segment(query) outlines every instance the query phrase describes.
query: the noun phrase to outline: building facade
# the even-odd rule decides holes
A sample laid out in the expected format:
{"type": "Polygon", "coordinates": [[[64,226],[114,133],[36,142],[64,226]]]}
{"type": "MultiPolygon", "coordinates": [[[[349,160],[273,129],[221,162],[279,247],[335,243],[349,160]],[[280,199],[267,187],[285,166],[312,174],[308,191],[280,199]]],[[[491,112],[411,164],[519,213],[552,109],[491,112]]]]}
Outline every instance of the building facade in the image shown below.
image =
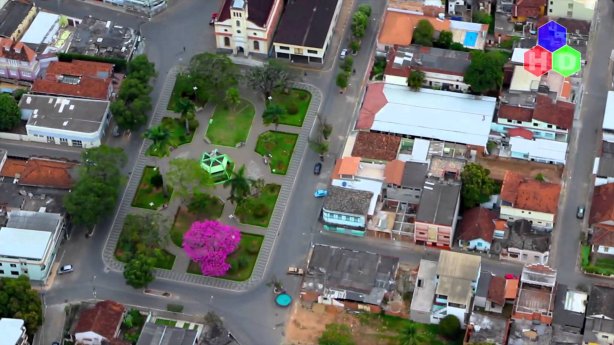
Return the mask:
{"type": "Polygon", "coordinates": [[[2,337],[1,344],[12,345],[29,345],[28,337],[25,325],[24,320],[20,319],[8,318],[0,318],[0,334],[2,337]]]}
{"type": "Polygon", "coordinates": [[[31,81],[37,78],[40,71],[40,62],[36,59],[37,55],[31,48],[20,42],[16,42],[11,39],[5,38],[0,38],[0,78],[4,78],[16,80],[22,80],[31,81]]]}
{"type": "Polygon", "coordinates": [[[549,0],[548,5],[548,16],[570,18],[588,21],[592,21],[594,14],[595,7],[597,6],[597,0],[549,0]]]}

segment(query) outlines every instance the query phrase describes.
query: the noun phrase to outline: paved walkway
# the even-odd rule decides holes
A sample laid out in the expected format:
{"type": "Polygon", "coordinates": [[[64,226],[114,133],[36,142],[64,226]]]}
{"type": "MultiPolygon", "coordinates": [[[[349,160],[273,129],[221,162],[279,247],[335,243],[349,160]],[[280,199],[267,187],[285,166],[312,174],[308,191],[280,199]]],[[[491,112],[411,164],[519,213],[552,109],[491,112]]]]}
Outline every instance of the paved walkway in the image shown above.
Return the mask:
{"type": "MultiPolygon", "coordinates": [[[[275,242],[282,223],[286,206],[304,155],[308,146],[308,136],[315,122],[322,98],[320,90],[309,84],[293,83],[293,87],[301,88],[310,91],[313,96],[302,128],[280,125],[277,130],[299,134],[292,158],[286,176],[272,174],[269,167],[263,163],[262,157],[254,151],[258,136],[265,131],[274,129],[274,126],[265,126],[262,121],[263,103],[260,95],[248,90],[242,90],[241,96],[256,106],[251,129],[244,147],[236,148],[209,144],[203,138],[215,108],[211,105],[207,105],[196,113],[199,125],[190,144],[183,145],[174,150],[170,156],[159,159],[144,155],[152,141],[144,140],[138,158],[123,195],[103,252],[103,261],[110,270],[123,271],[123,263],[116,260],[113,254],[126,216],[131,213],[159,212],[167,222],[165,228],[170,229],[176,213],[181,205],[181,199],[174,196],[165,210],[153,211],[132,207],[131,205],[145,166],[158,166],[163,175],[168,169],[168,162],[177,157],[199,159],[203,152],[217,148],[220,152],[229,154],[237,167],[245,165],[249,176],[253,178],[263,177],[267,183],[276,183],[282,185],[275,208],[272,214],[268,228],[264,228],[242,224],[235,220],[230,221],[229,216],[234,213],[234,205],[226,202],[221,220],[237,226],[241,231],[265,236],[259,256],[250,279],[244,282],[237,282],[186,273],[189,261],[183,250],[169,242],[167,250],[177,256],[172,270],[155,269],[155,276],[159,278],[237,291],[244,291],[262,280],[270,259],[275,242]]],[[[153,114],[151,126],[157,126],[163,117],[180,117],[166,108],[180,68],[176,65],[168,74],[161,94],[153,114]]],[[[225,201],[228,196],[229,190],[219,185],[211,192],[225,201]]]]}

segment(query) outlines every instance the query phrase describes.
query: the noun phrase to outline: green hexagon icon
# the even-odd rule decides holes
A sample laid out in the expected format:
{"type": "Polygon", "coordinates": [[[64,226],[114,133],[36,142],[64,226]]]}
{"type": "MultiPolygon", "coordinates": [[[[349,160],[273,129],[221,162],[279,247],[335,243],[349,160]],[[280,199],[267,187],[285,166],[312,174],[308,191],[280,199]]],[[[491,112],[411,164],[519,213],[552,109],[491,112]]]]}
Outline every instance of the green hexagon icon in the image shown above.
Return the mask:
{"type": "Polygon", "coordinates": [[[552,69],[556,72],[564,76],[564,77],[568,77],[580,71],[581,67],[581,53],[577,50],[567,45],[565,45],[559,49],[554,52],[552,56],[552,69]]]}

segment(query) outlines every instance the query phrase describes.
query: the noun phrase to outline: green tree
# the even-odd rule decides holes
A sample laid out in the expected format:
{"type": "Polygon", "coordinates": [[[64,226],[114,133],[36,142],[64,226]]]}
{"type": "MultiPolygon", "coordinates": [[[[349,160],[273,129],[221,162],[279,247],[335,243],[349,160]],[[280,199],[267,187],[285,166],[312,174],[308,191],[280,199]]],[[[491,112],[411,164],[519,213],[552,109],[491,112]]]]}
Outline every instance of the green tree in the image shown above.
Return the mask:
{"type": "Polygon", "coordinates": [[[254,89],[262,93],[265,99],[269,98],[275,90],[286,88],[291,78],[290,73],[286,65],[274,60],[270,60],[264,66],[251,69],[247,72],[246,77],[249,86],[254,89]]]}
{"type": "Polygon", "coordinates": [[[461,173],[462,187],[461,193],[464,207],[467,208],[471,208],[489,200],[490,196],[496,192],[496,185],[494,180],[489,177],[490,171],[487,169],[476,163],[470,163],[466,165],[461,173]]]}
{"type": "Polygon", "coordinates": [[[3,93],[0,96],[0,130],[5,131],[11,130],[19,124],[21,116],[20,110],[15,98],[9,94],[3,93]]]}
{"type": "Polygon", "coordinates": [[[313,141],[310,141],[309,143],[312,150],[320,155],[325,155],[329,150],[329,144],[327,141],[323,140],[317,140],[313,141]]]}
{"type": "Polygon", "coordinates": [[[198,87],[206,92],[208,100],[215,102],[223,100],[227,89],[238,85],[238,81],[240,76],[238,67],[232,61],[228,56],[221,54],[204,53],[193,56],[189,65],[189,73],[195,80],[199,80],[198,87]]]}
{"type": "Polygon", "coordinates": [[[240,103],[240,95],[238,89],[235,87],[231,87],[226,91],[225,98],[225,102],[227,106],[234,110],[235,110],[236,106],[240,103]]]}
{"type": "Polygon", "coordinates": [[[224,182],[223,186],[226,188],[230,186],[230,195],[228,199],[232,204],[238,204],[242,202],[245,198],[251,194],[251,186],[250,181],[246,175],[245,167],[243,164],[237,171],[233,171],[231,178],[224,182]]]}
{"type": "Polygon", "coordinates": [[[152,141],[154,146],[158,148],[167,142],[170,137],[170,131],[161,124],[150,128],[144,133],[144,137],[152,141]]]}
{"type": "Polygon", "coordinates": [[[419,91],[423,84],[425,79],[425,73],[421,71],[416,69],[412,69],[407,79],[407,83],[409,87],[412,91],[419,91]]]}
{"type": "Polygon", "coordinates": [[[352,57],[350,56],[346,56],[346,57],[343,61],[341,66],[342,70],[349,73],[350,72],[352,72],[353,64],[354,62],[352,57]]]}
{"type": "Polygon", "coordinates": [[[361,39],[364,35],[369,21],[367,16],[363,12],[357,11],[352,15],[351,29],[353,36],[357,38],[357,39],[361,39]]]}
{"type": "Polygon", "coordinates": [[[158,248],[162,243],[162,239],[160,236],[161,228],[160,230],[161,217],[157,214],[128,214],[125,219],[119,242],[123,244],[127,244],[126,248],[133,256],[139,254],[154,258],[157,254],[155,248],[158,248]]]}
{"type": "Polygon", "coordinates": [[[151,101],[148,95],[141,95],[131,103],[127,103],[121,99],[111,102],[110,109],[117,124],[122,130],[136,130],[143,126],[147,121],[147,113],[151,108],[151,101]]]}
{"type": "Polygon", "coordinates": [[[461,51],[468,51],[468,49],[463,46],[463,44],[456,42],[452,42],[449,47],[450,50],[461,51]]]}
{"type": "Polygon", "coordinates": [[[175,158],[169,162],[169,170],[165,177],[168,185],[172,186],[174,193],[184,198],[185,198],[198,193],[203,193],[213,186],[214,182],[209,173],[204,170],[200,165],[199,161],[185,158],[175,158]]]}
{"type": "Polygon", "coordinates": [[[537,181],[541,182],[545,182],[546,179],[543,173],[539,173],[535,175],[534,179],[537,181]]]}
{"type": "Polygon", "coordinates": [[[126,103],[130,103],[143,95],[147,95],[151,92],[152,88],[148,85],[135,78],[126,78],[122,83],[120,89],[118,93],[118,98],[126,103]]]}
{"type": "Polygon", "coordinates": [[[372,9],[370,5],[366,4],[363,4],[358,6],[357,11],[363,13],[366,17],[370,17],[372,12],[372,9]]]}
{"type": "Polygon", "coordinates": [[[398,338],[398,345],[420,345],[428,343],[427,337],[422,333],[418,330],[417,324],[412,323],[405,326],[399,331],[398,338]]]}
{"type": "Polygon", "coordinates": [[[340,89],[344,89],[348,87],[349,81],[349,77],[347,73],[345,72],[341,72],[337,75],[336,80],[336,84],[340,89]]]}
{"type": "Polygon", "coordinates": [[[441,335],[449,339],[454,339],[459,334],[461,325],[459,320],[456,316],[452,315],[448,315],[442,319],[439,324],[439,331],[441,335]]]}
{"type": "Polygon", "coordinates": [[[154,279],[153,271],[155,259],[143,254],[138,254],[130,260],[128,262],[125,266],[123,274],[127,284],[136,289],[147,287],[154,279]]]}
{"type": "Polygon", "coordinates": [[[434,45],[439,48],[445,49],[449,49],[450,47],[453,42],[453,36],[452,32],[443,30],[445,31],[441,31],[437,40],[434,45]]]}
{"type": "Polygon", "coordinates": [[[252,193],[253,196],[258,197],[262,192],[266,186],[266,181],[262,178],[259,178],[255,179],[249,179],[249,181],[251,188],[253,192],[252,193]]]}
{"type": "Polygon", "coordinates": [[[351,330],[347,325],[343,324],[336,323],[333,323],[326,325],[325,331],[324,331],[318,340],[318,345],[355,345],[355,342],[352,337],[351,330]]]}
{"type": "Polygon", "coordinates": [[[38,292],[32,289],[29,278],[23,275],[16,278],[0,278],[0,318],[16,318],[23,319],[29,336],[33,336],[42,324],[43,318],[42,304],[38,292]]]}
{"type": "Polygon", "coordinates": [[[149,61],[148,57],[143,54],[135,56],[129,63],[127,67],[128,73],[129,78],[135,78],[139,80],[144,84],[148,84],[151,78],[156,76],[155,64],[149,61]]]}
{"type": "Polygon", "coordinates": [[[181,114],[181,119],[184,120],[186,134],[190,134],[190,120],[195,117],[195,112],[196,108],[194,104],[190,99],[186,98],[181,98],[176,102],[176,107],[177,111],[181,114]]]}
{"type": "Polygon", "coordinates": [[[433,36],[435,31],[433,25],[427,20],[422,19],[418,22],[414,30],[413,35],[413,43],[424,46],[433,46],[433,36]]]}
{"type": "Polygon", "coordinates": [[[284,107],[276,103],[271,102],[267,105],[265,110],[262,116],[265,124],[268,125],[272,123],[275,124],[275,129],[277,129],[282,116],[285,112],[284,107]]]}
{"type": "Polygon", "coordinates": [[[476,51],[472,53],[471,63],[467,69],[464,76],[464,82],[470,85],[473,92],[483,94],[492,91],[498,91],[502,85],[503,75],[503,66],[507,60],[504,55],[497,51],[490,51],[485,53],[481,51],[476,51]]]}
{"type": "Polygon", "coordinates": [[[473,14],[473,22],[484,24],[488,24],[488,25],[492,24],[492,18],[490,14],[488,12],[484,11],[475,11],[473,14]]]}
{"type": "Polygon", "coordinates": [[[15,89],[12,93],[13,98],[18,102],[19,102],[23,95],[28,93],[28,91],[24,89],[15,89]]]}
{"type": "Polygon", "coordinates": [[[328,139],[332,133],[333,129],[332,125],[326,121],[326,119],[319,117],[317,118],[320,119],[320,127],[321,133],[324,139],[327,140],[329,140],[328,139]]]}
{"type": "Polygon", "coordinates": [[[356,40],[352,40],[350,43],[350,49],[351,49],[353,54],[356,54],[360,49],[360,41],[356,40]]]}

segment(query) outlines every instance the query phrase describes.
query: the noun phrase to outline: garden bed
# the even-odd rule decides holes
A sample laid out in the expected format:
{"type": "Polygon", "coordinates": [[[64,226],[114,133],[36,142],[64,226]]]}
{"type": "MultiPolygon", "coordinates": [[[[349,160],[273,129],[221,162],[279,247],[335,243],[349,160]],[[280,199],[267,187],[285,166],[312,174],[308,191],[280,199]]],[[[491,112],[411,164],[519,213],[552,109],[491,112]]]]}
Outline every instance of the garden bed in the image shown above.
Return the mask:
{"type": "Polygon", "coordinates": [[[255,111],[254,106],[249,102],[241,99],[240,103],[233,107],[228,107],[222,104],[217,106],[207,128],[206,136],[213,144],[232,147],[236,147],[240,142],[246,142],[248,137],[255,111]]]}
{"type": "Polygon", "coordinates": [[[174,327],[177,323],[177,321],[175,320],[171,320],[159,318],[157,318],[155,322],[155,324],[160,325],[174,327]]]}
{"type": "Polygon", "coordinates": [[[591,247],[587,245],[583,245],[581,248],[581,267],[586,273],[597,274],[606,276],[610,276],[614,275],[614,259],[607,258],[603,255],[592,260],[591,257],[591,247]]]}
{"type": "MultiPolygon", "coordinates": [[[[238,247],[236,251],[229,255],[227,262],[231,264],[231,268],[226,275],[219,277],[219,278],[237,281],[244,281],[250,278],[258,256],[264,237],[260,235],[241,233],[241,239],[238,247]],[[242,268],[239,264],[241,260],[244,263],[242,268]]],[[[202,275],[199,265],[195,262],[191,261],[188,267],[187,273],[202,275]]]]}
{"type": "Polygon", "coordinates": [[[305,90],[292,88],[287,94],[281,91],[275,92],[271,95],[272,98],[271,102],[278,104],[284,107],[285,111],[280,120],[279,124],[301,127],[303,123],[312,97],[311,93],[305,90]]]}
{"type": "Polygon", "coordinates": [[[190,227],[195,221],[201,221],[206,219],[210,220],[214,220],[219,218],[223,212],[224,204],[219,198],[212,196],[211,202],[210,206],[205,209],[192,213],[185,207],[180,207],[177,212],[170,233],[170,237],[172,242],[179,247],[182,247],[183,237],[190,227]]]}
{"type": "Polygon", "coordinates": [[[167,140],[159,145],[155,145],[153,144],[147,149],[146,154],[150,156],[159,157],[163,157],[169,155],[172,150],[182,145],[190,143],[192,141],[195,129],[198,127],[198,121],[194,118],[192,126],[193,128],[188,135],[185,129],[185,122],[179,118],[164,117],[161,122],[161,125],[168,130],[169,136],[167,140]]]}
{"type": "Polygon", "coordinates": [[[270,218],[274,210],[277,199],[281,186],[276,184],[266,184],[259,196],[251,196],[247,198],[239,204],[237,206],[234,213],[239,219],[241,223],[264,227],[269,225],[270,218]]]}
{"type": "Polygon", "coordinates": [[[168,187],[167,188],[166,196],[162,187],[158,188],[152,185],[151,182],[152,177],[159,174],[157,168],[150,166],[146,166],[144,169],[143,174],[139,183],[138,188],[133,200],[132,205],[134,207],[156,210],[162,207],[163,205],[168,203],[172,194],[172,188],[168,187]]]}
{"type": "Polygon", "coordinates": [[[282,175],[286,174],[293,152],[295,146],[298,138],[298,134],[275,131],[268,131],[261,134],[258,139],[255,150],[259,154],[264,157],[270,155],[269,167],[270,167],[272,173],[282,175]]]}

